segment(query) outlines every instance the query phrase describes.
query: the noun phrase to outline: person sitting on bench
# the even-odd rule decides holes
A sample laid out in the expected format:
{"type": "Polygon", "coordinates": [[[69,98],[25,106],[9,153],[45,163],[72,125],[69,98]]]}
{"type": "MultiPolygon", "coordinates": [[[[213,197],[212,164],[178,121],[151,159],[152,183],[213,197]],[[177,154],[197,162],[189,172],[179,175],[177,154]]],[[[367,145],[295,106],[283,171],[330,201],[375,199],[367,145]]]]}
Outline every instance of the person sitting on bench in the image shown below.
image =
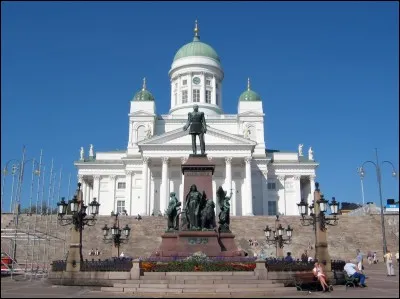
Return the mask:
{"type": "Polygon", "coordinates": [[[330,292],[330,289],[326,282],[326,276],[323,271],[322,265],[318,262],[317,261],[314,265],[313,273],[316,278],[317,276],[317,278],[321,285],[323,289],[323,292],[327,292],[326,291],[330,292]]]}
{"type": "Polygon", "coordinates": [[[346,272],[349,277],[354,277],[359,279],[360,281],[360,286],[363,288],[368,286],[365,283],[365,279],[366,279],[365,275],[361,273],[360,269],[358,269],[357,265],[350,260],[348,260],[344,267],[344,271],[346,272]]]}

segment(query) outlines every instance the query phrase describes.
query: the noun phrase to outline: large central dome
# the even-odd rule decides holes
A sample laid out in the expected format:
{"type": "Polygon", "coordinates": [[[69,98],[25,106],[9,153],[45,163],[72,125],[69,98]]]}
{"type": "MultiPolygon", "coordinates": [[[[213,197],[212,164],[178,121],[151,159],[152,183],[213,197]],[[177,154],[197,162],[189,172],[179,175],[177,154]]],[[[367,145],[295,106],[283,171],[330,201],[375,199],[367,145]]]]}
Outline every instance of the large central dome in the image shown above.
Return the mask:
{"type": "Polygon", "coordinates": [[[181,58],[192,56],[199,56],[208,57],[216,60],[220,63],[220,59],[218,55],[214,49],[209,45],[200,41],[198,37],[194,37],[193,41],[181,47],[177,52],[174,58],[174,61],[181,58]]]}
{"type": "Polygon", "coordinates": [[[177,52],[174,57],[174,61],[181,58],[193,56],[201,56],[211,58],[219,62],[220,62],[220,59],[218,55],[214,49],[209,45],[200,41],[200,36],[199,38],[198,31],[197,22],[196,20],[195,35],[193,41],[181,47],[177,52]]]}

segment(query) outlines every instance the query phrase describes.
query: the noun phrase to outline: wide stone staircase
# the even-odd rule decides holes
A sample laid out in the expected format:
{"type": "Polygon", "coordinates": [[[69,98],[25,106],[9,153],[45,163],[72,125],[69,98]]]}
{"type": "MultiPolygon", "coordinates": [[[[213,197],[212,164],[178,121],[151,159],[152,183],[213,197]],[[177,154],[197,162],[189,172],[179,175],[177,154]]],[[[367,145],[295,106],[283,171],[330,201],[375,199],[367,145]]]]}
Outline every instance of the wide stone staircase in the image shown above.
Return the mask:
{"type": "MultiPolygon", "coordinates": [[[[365,253],[369,250],[378,252],[378,258],[382,260],[382,237],[380,221],[380,215],[353,216],[343,215],[339,217],[338,226],[329,226],[327,231],[329,250],[332,259],[341,259],[354,258],[356,249],[360,249],[365,253]]],[[[29,241],[31,245],[27,246],[27,241],[17,241],[17,260],[43,260],[43,256],[48,256],[49,260],[64,259],[68,251],[71,226],[60,226],[57,222],[57,216],[32,216],[20,215],[18,229],[26,232],[46,234],[53,236],[47,241],[29,241]],[[31,247],[34,243],[33,257],[31,247]]],[[[165,230],[168,219],[161,217],[143,216],[142,221],[135,220],[133,216],[121,216],[119,219],[121,228],[127,224],[131,227],[131,235],[127,243],[121,245],[120,251],[131,257],[148,257],[152,251],[157,249],[161,242],[161,235],[165,230]]],[[[263,249],[266,256],[275,255],[275,248],[265,244],[264,229],[266,225],[274,228],[275,216],[241,216],[231,218],[231,229],[235,236],[236,245],[247,252],[251,256],[263,249]],[[259,247],[249,246],[249,239],[258,241],[259,247]]],[[[106,223],[110,228],[115,218],[108,216],[99,216],[95,226],[85,226],[83,233],[83,259],[104,259],[112,257],[112,244],[105,244],[103,240],[102,228],[106,223]],[[88,254],[92,248],[100,250],[101,255],[93,257],[88,254]]],[[[284,252],[290,251],[295,258],[299,258],[305,249],[308,249],[309,255],[315,255],[314,245],[315,234],[311,226],[302,227],[298,216],[280,216],[282,226],[290,225],[294,229],[293,233],[292,242],[284,246],[284,252]]],[[[399,215],[385,215],[386,236],[388,247],[393,252],[399,245],[399,215]]],[[[8,248],[12,240],[3,238],[3,229],[15,227],[11,215],[2,214],[2,250],[8,248]]]]}
{"type": "Polygon", "coordinates": [[[259,296],[263,297],[268,296],[280,297],[282,295],[289,296],[298,294],[295,288],[284,287],[283,283],[276,283],[272,280],[262,279],[253,272],[239,271],[241,272],[144,272],[144,275],[138,280],[128,280],[124,283],[115,283],[113,287],[102,287],[100,291],[147,297],[192,297],[196,298],[201,297],[246,297],[253,298],[259,296]]]}

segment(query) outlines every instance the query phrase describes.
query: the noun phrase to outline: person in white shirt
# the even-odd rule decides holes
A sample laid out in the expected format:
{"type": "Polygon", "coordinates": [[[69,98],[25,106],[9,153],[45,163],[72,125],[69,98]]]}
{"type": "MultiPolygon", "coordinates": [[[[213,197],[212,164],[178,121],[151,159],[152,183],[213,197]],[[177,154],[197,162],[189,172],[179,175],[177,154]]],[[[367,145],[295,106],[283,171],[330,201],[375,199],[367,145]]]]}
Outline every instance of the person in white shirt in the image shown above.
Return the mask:
{"type": "Polygon", "coordinates": [[[125,257],[125,256],[124,252],[121,252],[120,257],[125,257]]]}
{"type": "Polygon", "coordinates": [[[359,279],[360,281],[360,286],[363,287],[367,287],[367,285],[365,283],[365,275],[361,273],[362,272],[358,269],[357,265],[350,260],[348,260],[344,267],[344,269],[349,277],[354,277],[359,279]]]}

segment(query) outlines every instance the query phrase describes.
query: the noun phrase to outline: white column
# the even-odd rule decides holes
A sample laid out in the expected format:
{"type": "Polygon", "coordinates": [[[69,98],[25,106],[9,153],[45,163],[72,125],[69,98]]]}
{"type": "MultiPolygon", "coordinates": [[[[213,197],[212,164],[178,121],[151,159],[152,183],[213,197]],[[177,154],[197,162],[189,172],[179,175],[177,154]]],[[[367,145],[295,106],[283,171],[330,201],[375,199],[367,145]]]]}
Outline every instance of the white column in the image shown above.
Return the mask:
{"type": "Polygon", "coordinates": [[[263,170],[262,173],[261,181],[262,185],[262,198],[263,202],[262,203],[263,211],[263,215],[268,215],[268,176],[268,170],[263,170]]]}
{"type": "Polygon", "coordinates": [[[279,186],[278,196],[279,196],[278,202],[277,213],[284,215],[286,215],[286,201],[285,197],[286,193],[285,186],[285,177],[286,176],[282,175],[277,177],[281,186],[279,186]]]}
{"type": "MultiPolygon", "coordinates": [[[[226,179],[225,184],[228,197],[229,196],[232,190],[233,193],[232,186],[232,167],[231,163],[232,161],[232,157],[225,157],[226,168],[225,181],[226,179]]],[[[236,215],[236,205],[235,198],[236,197],[232,196],[231,201],[231,211],[233,215],[236,215]]]]}
{"type": "Polygon", "coordinates": [[[203,85],[202,86],[200,93],[200,101],[201,103],[205,103],[206,91],[206,77],[204,72],[202,72],[201,75],[201,81],[203,85]]]}
{"type": "Polygon", "coordinates": [[[129,215],[133,215],[137,214],[137,208],[136,204],[133,208],[132,201],[132,181],[133,171],[131,170],[126,170],[126,184],[125,195],[126,193],[125,200],[125,208],[127,211],[129,215]],[[135,212],[135,214],[131,214],[134,212],[135,212]]]}
{"type": "Polygon", "coordinates": [[[177,91],[178,101],[177,105],[182,104],[182,99],[181,92],[182,94],[181,87],[181,75],[179,75],[178,78],[177,83],[178,81],[178,86],[177,91]]]}
{"type": "Polygon", "coordinates": [[[211,103],[215,105],[216,103],[216,95],[217,91],[216,86],[216,79],[214,75],[212,78],[212,96],[211,103]]]}
{"type": "Polygon", "coordinates": [[[252,186],[251,167],[251,162],[252,158],[250,155],[249,157],[245,157],[245,161],[246,181],[246,188],[247,192],[246,201],[246,206],[245,215],[254,215],[253,212],[253,206],[252,199],[253,201],[252,190],[252,186]]]}
{"type": "Polygon", "coordinates": [[[142,174],[142,193],[139,211],[139,214],[144,215],[146,215],[146,209],[148,201],[148,166],[149,158],[147,157],[143,157],[142,174]]]}
{"type": "Polygon", "coordinates": [[[100,203],[100,175],[94,175],[93,178],[93,193],[91,197],[89,200],[90,202],[95,198],[98,200],[96,201],[100,203]]]}
{"type": "MultiPolygon", "coordinates": [[[[184,175],[181,170],[181,184],[179,192],[180,192],[179,194],[179,198],[182,204],[182,208],[183,210],[185,194],[184,193],[184,175]]],[[[187,157],[181,157],[181,164],[185,164],[187,160],[187,157]]]]}
{"type": "Polygon", "coordinates": [[[150,201],[151,199],[149,210],[149,215],[151,215],[152,214],[154,210],[155,198],[155,184],[154,180],[153,175],[150,174],[150,201]]]}
{"type": "Polygon", "coordinates": [[[171,103],[170,107],[172,108],[176,105],[175,100],[175,96],[173,95],[177,92],[175,86],[175,78],[171,78],[170,82],[171,86],[171,95],[170,100],[171,98],[171,103]]]}
{"type": "Polygon", "coordinates": [[[128,146],[131,147],[133,146],[133,122],[131,121],[129,121],[129,137],[128,146]]]}
{"type": "MultiPolygon", "coordinates": [[[[81,185],[81,189],[83,193],[83,201],[86,206],[87,188],[86,190],[87,183],[82,175],[80,178],[81,182],[80,180],[81,185]]],[[[69,198],[68,200],[70,200],[69,198]]]]}
{"type": "Polygon", "coordinates": [[[315,184],[315,180],[316,176],[315,175],[311,175],[309,176],[310,184],[310,193],[308,197],[308,205],[311,205],[314,200],[315,184]]]}
{"type": "Polygon", "coordinates": [[[289,208],[288,214],[291,215],[299,215],[297,203],[300,202],[301,198],[301,191],[300,180],[301,176],[299,175],[295,175],[293,179],[294,185],[294,193],[295,195],[294,200],[291,201],[288,208],[289,208]]]}
{"type": "Polygon", "coordinates": [[[109,192],[112,204],[113,204],[113,210],[116,214],[117,208],[115,200],[115,191],[116,175],[109,175],[109,181],[110,187],[109,192]]]}
{"type": "MultiPolygon", "coordinates": [[[[189,73],[188,82],[187,81],[188,85],[188,103],[192,103],[193,102],[192,91],[193,93],[192,88],[192,73],[189,73]]],[[[164,211],[160,211],[163,213],[164,213],[164,211]]]]}
{"type": "Polygon", "coordinates": [[[148,165],[148,178],[147,176],[148,186],[148,199],[146,209],[147,213],[145,214],[150,215],[151,215],[152,211],[152,206],[154,206],[154,198],[153,193],[154,195],[154,188],[152,193],[152,182],[151,165],[151,161],[149,158],[148,165]]]}
{"type": "Polygon", "coordinates": [[[164,214],[166,209],[168,196],[169,190],[168,173],[168,169],[169,157],[162,157],[162,188],[160,196],[160,207],[161,213],[163,213],[164,214]]]}

